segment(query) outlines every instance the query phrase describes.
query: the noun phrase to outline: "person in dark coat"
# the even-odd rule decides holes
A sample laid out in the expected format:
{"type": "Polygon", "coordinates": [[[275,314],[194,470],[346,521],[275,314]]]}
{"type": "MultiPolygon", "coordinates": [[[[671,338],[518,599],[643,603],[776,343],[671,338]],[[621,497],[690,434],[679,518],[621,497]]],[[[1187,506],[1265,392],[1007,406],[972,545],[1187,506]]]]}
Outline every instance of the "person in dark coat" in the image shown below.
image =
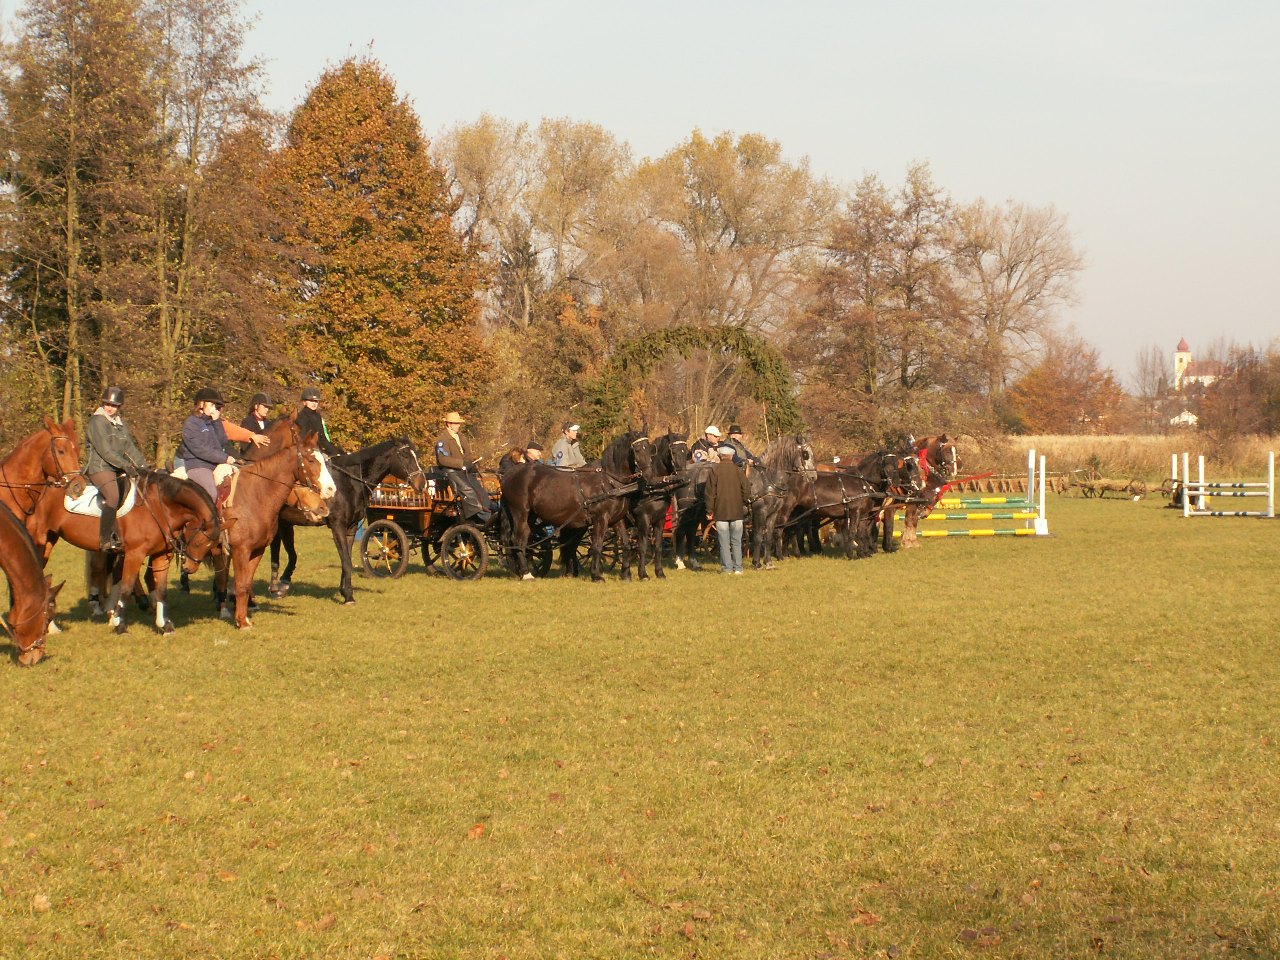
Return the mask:
{"type": "Polygon", "coordinates": [[[757,456],[749,450],[745,444],[742,428],[736,424],[730,426],[727,443],[735,449],[734,463],[741,467],[749,463],[759,466],[761,462],[757,456]]]}
{"type": "Polygon", "coordinates": [[[331,440],[325,421],[319,411],[321,399],[319,389],[310,386],[301,392],[301,406],[298,411],[296,421],[303,438],[314,433],[318,438],[318,445],[322,452],[329,456],[338,456],[344,454],[343,450],[331,440]]]}
{"type": "MultiPolygon", "coordinates": [[[[239,425],[253,434],[265,435],[269,423],[270,412],[274,405],[270,396],[265,393],[257,393],[250,399],[249,412],[239,425]]],[[[242,457],[248,452],[252,442],[243,442],[240,447],[240,453],[242,457]]]]}
{"type": "Polygon", "coordinates": [[[102,393],[99,406],[86,424],[86,440],[88,451],[84,472],[88,480],[99,490],[101,502],[100,535],[100,549],[104,552],[119,552],[123,547],[118,530],[116,513],[127,488],[127,478],[148,467],[120,413],[124,397],[122,387],[108,386],[102,393]]]}
{"type": "Polygon", "coordinates": [[[472,457],[469,446],[461,431],[465,422],[457,411],[449,411],[444,418],[444,429],[436,441],[436,464],[444,471],[455,493],[462,501],[462,517],[481,526],[487,524],[493,512],[488,494],[479,480],[476,459],[472,457]]]}
{"type": "Polygon", "coordinates": [[[749,498],[748,484],[743,470],[734,463],[735,448],[726,444],[718,448],[719,461],[710,469],[705,488],[705,498],[708,520],[714,520],[720,549],[722,573],[742,575],[742,546],[744,519],[749,498]]]}

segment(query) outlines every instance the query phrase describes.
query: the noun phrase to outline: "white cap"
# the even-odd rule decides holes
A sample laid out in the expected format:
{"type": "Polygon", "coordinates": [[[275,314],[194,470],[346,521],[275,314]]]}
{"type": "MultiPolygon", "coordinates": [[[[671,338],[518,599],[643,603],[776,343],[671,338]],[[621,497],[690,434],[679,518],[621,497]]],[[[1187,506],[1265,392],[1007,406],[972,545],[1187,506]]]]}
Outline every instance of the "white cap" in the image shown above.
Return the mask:
{"type": "Polygon", "coordinates": [[[704,434],[712,434],[718,437],[723,436],[723,435],[718,427],[714,425],[708,425],[704,431],[704,434]]]}

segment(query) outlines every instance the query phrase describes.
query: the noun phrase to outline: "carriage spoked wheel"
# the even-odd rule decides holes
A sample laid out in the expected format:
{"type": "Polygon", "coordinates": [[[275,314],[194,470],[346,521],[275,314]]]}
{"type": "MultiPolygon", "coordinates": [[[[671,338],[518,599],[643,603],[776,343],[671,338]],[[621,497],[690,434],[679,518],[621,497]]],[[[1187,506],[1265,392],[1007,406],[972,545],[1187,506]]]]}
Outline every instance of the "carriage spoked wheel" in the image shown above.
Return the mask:
{"type": "Polygon", "coordinates": [[[474,580],[484,575],[488,562],[488,547],[481,531],[471,524],[463,523],[450,527],[441,538],[439,544],[439,561],[447,576],[455,580],[474,580]]]}
{"type": "MultiPolygon", "coordinates": [[[[603,568],[614,569],[620,565],[622,553],[616,534],[610,531],[606,536],[602,544],[601,558],[603,568]]],[[[591,541],[589,533],[578,545],[577,554],[580,566],[583,571],[589,569],[591,553],[591,541]]]]}
{"type": "Polygon", "coordinates": [[[369,576],[377,578],[399,578],[407,568],[409,557],[409,542],[404,530],[393,521],[384,519],[375,521],[367,526],[361,542],[361,556],[363,569],[369,576]]]}

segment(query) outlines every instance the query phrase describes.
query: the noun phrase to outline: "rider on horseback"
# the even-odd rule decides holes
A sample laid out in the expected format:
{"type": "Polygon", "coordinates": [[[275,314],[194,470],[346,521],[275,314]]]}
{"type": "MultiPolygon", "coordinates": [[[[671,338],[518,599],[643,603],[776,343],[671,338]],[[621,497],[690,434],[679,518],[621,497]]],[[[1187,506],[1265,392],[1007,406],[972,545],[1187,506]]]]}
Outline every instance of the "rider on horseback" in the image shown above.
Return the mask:
{"type": "Polygon", "coordinates": [[[127,489],[127,478],[148,467],[119,412],[125,395],[120,387],[108,386],[102,393],[99,406],[86,425],[88,455],[84,473],[92,484],[99,489],[101,498],[100,549],[105,552],[119,552],[123,547],[117,527],[116,512],[127,489]]]}

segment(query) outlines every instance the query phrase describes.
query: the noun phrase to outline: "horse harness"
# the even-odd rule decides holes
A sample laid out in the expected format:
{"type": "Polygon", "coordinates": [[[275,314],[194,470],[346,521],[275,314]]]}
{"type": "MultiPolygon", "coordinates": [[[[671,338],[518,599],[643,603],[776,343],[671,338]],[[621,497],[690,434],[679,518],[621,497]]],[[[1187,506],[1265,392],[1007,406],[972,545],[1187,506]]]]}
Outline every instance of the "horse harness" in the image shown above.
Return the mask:
{"type": "Polygon", "coordinates": [[[49,451],[54,463],[54,467],[58,474],[57,479],[47,474],[40,483],[13,483],[8,481],[5,467],[0,464],[0,485],[12,489],[24,489],[32,496],[32,502],[29,508],[23,508],[23,518],[31,518],[39,504],[41,493],[29,493],[34,489],[44,490],[50,487],[65,489],[69,482],[69,478],[82,475],[80,471],[63,471],[55,440],[68,438],[50,432],[49,451]]]}

